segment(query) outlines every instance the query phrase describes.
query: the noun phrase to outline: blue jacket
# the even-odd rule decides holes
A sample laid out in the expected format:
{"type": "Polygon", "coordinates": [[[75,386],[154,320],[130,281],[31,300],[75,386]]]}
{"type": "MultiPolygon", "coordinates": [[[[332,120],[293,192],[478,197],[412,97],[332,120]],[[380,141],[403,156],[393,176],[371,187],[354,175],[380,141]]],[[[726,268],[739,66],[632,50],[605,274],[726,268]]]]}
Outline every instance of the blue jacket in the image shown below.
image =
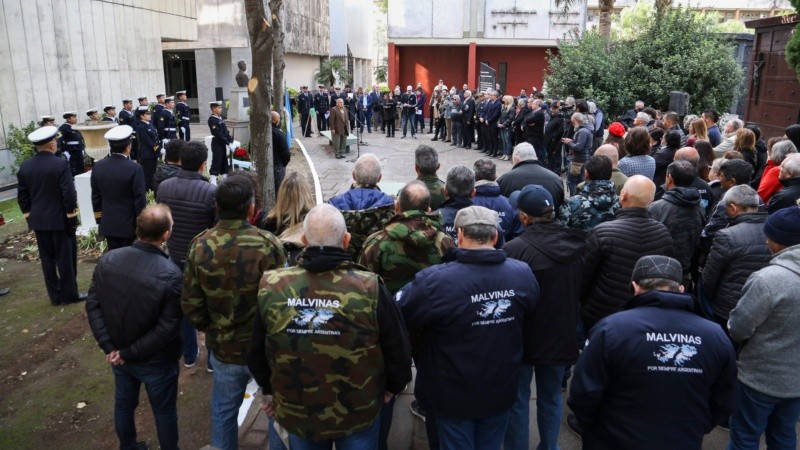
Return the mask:
{"type": "Polygon", "coordinates": [[[523,232],[523,228],[515,208],[513,208],[506,197],[501,194],[499,185],[495,182],[480,185],[481,181],[476,184],[476,195],[472,200],[474,205],[486,207],[497,212],[500,219],[500,224],[503,230],[506,243],[523,232]]]}
{"type": "Polygon", "coordinates": [[[357,187],[355,186],[341,195],[330,198],[329,203],[341,211],[356,211],[379,207],[394,203],[393,198],[381,191],[376,187],[357,187]]]}
{"type": "Polygon", "coordinates": [[[496,125],[500,117],[501,113],[502,102],[499,99],[495,101],[489,101],[486,106],[485,111],[485,122],[488,124],[493,126],[496,125]]]}
{"type": "Polygon", "coordinates": [[[594,134],[592,127],[588,124],[583,124],[576,131],[572,142],[568,146],[571,154],[569,160],[577,162],[586,162],[590,157],[592,153],[592,146],[594,134]]]}
{"type": "Polygon", "coordinates": [[[729,414],[734,406],[737,369],[734,350],[731,343],[720,326],[695,314],[691,295],[662,291],[650,291],[632,298],[625,306],[626,310],[607,317],[592,327],[586,346],[575,367],[568,403],[582,425],[583,449],[700,449],[704,435],[729,414]]]}
{"type": "Polygon", "coordinates": [[[522,355],[523,318],[534,309],[539,297],[539,286],[528,264],[507,257],[504,251],[479,249],[472,250],[454,249],[445,256],[445,262],[420,271],[413,280],[397,294],[397,301],[408,327],[422,330],[421,356],[417,362],[416,394],[425,407],[441,417],[472,419],[493,415],[508,410],[515,401],[522,355]]]}
{"type": "MultiPolygon", "coordinates": [[[[449,235],[458,245],[457,230],[454,224],[455,218],[459,210],[474,205],[473,198],[454,197],[446,199],[437,210],[442,216],[442,230],[449,235]]],[[[500,223],[498,223],[498,237],[495,249],[501,249],[505,243],[505,232],[502,228],[500,223]]]]}

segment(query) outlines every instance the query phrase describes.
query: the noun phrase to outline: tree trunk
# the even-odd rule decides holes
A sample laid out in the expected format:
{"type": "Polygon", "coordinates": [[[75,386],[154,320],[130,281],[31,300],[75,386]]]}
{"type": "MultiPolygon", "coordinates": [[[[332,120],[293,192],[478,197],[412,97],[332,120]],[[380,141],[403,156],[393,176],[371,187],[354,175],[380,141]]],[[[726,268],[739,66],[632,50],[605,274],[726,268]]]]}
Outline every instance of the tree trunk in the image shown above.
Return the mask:
{"type": "Polygon", "coordinates": [[[613,11],[615,0],[600,0],[599,5],[600,10],[599,21],[599,34],[607,39],[610,38],[611,32],[611,15],[613,11]]]}
{"type": "Polygon", "coordinates": [[[281,16],[280,15],[283,0],[269,0],[269,7],[271,12],[274,41],[272,57],[273,71],[273,92],[276,97],[272,107],[274,111],[282,112],[282,102],[284,90],[284,75],[285,63],[284,56],[285,52],[284,41],[284,35],[281,16]]]}
{"type": "Polygon", "coordinates": [[[252,75],[248,83],[248,91],[250,103],[250,128],[251,132],[250,151],[261,186],[264,202],[263,209],[268,210],[274,208],[275,198],[273,164],[272,137],[270,119],[272,93],[273,31],[266,14],[263,0],[245,0],[245,12],[250,41],[252,64],[252,75]]]}
{"type": "Polygon", "coordinates": [[[672,0],[655,0],[656,18],[656,22],[659,23],[662,19],[673,2],[672,0]]]}

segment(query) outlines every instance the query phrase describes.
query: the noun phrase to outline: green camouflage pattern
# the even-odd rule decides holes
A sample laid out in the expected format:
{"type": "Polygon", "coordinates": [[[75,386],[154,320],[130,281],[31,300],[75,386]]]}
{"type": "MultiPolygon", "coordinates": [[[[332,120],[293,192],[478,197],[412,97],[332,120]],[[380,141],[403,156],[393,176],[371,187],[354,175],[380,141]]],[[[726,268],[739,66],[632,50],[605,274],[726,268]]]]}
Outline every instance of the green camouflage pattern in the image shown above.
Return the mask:
{"type": "Polygon", "coordinates": [[[433,174],[434,175],[422,175],[418,176],[417,180],[423,182],[430,192],[431,202],[430,209],[434,210],[438,209],[445,200],[445,195],[444,191],[445,187],[445,183],[443,180],[439,179],[437,175],[433,174]]]}
{"type": "Polygon", "coordinates": [[[379,293],[379,277],[350,261],[345,261],[333,270],[312,273],[299,266],[266,272],[262,278],[258,298],[258,307],[266,329],[265,347],[271,371],[270,383],[276,407],[275,419],[291,433],[314,441],[344,437],[367,428],[381,411],[385,389],[384,359],[380,348],[377,309],[379,293]]]}
{"type": "Polygon", "coordinates": [[[395,215],[393,203],[384,206],[361,210],[345,210],[341,212],[345,220],[346,226],[348,231],[351,235],[351,239],[347,251],[355,261],[361,251],[365,240],[372,234],[383,229],[384,225],[395,215]]]}
{"type": "Polygon", "coordinates": [[[244,365],[252,336],[253,322],[256,313],[259,282],[264,271],[286,266],[286,259],[282,245],[271,233],[257,228],[241,220],[220,220],[216,226],[199,234],[190,244],[184,271],[184,284],[182,296],[182,308],[188,319],[197,329],[206,333],[206,341],[216,358],[226,363],[244,365]]]}
{"type": "Polygon", "coordinates": [[[380,276],[393,295],[414,278],[417,272],[429,266],[441,263],[443,255],[451,248],[455,248],[455,243],[449,235],[441,231],[442,219],[438,213],[430,213],[414,210],[398,214],[389,221],[384,229],[373,234],[365,241],[363,249],[357,262],[380,276]]]}
{"type": "Polygon", "coordinates": [[[616,193],[614,183],[608,180],[595,180],[588,182],[579,190],[577,194],[567,199],[558,211],[558,221],[568,227],[580,230],[589,231],[602,222],[613,220],[616,212],[620,207],[618,197],[616,193]]]}

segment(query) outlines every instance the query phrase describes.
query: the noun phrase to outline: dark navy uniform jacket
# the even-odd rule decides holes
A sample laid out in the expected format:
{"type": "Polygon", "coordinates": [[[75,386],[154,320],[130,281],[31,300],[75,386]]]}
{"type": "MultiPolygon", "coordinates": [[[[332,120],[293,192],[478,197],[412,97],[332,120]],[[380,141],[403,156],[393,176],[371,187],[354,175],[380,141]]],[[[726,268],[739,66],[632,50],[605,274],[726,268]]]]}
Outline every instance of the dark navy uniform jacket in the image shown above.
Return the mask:
{"type": "Polygon", "coordinates": [[[233,140],[228,131],[227,127],[222,118],[215,116],[210,116],[208,120],[208,126],[213,137],[212,140],[212,145],[225,146],[233,142],[233,140]]]}
{"type": "Polygon", "coordinates": [[[132,112],[122,109],[119,114],[118,121],[120,125],[128,125],[135,129],[135,118],[132,112]]]}
{"type": "Polygon", "coordinates": [[[308,114],[313,104],[312,94],[308,93],[301,93],[297,97],[298,112],[302,114],[308,114]]]}
{"type": "Polygon", "coordinates": [[[734,391],[737,383],[737,369],[734,350],[731,343],[720,326],[695,314],[691,295],[664,291],[650,291],[634,297],[624,306],[627,310],[605,317],[592,328],[586,346],[575,367],[568,403],[582,425],[583,448],[624,450],[645,449],[700,449],[704,435],[732,411],[735,401],[734,391]]]}
{"type": "Polygon", "coordinates": [[[117,153],[112,154],[96,162],[91,173],[92,203],[95,218],[99,225],[99,233],[104,236],[127,238],[135,237],[135,226],[136,218],[146,205],[145,184],[142,166],[130,160],[124,155],[117,153]]]}
{"type": "Polygon", "coordinates": [[[82,135],[79,131],[73,129],[69,123],[64,123],[58,128],[61,135],[58,143],[58,147],[61,152],[69,152],[71,157],[82,155],[85,147],[84,141],[82,135]]]}
{"type": "Polygon", "coordinates": [[[75,227],[77,212],[77,196],[69,162],[49,152],[41,151],[24,162],[17,173],[18,183],[18,190],[17,199],[20,209],[27,219],[29,229],[39,231],[52,231],[67,230],[75,227]]]}
{"type": "Polygon", "coordinates": [[[177,139],[177,126],[176,119],[171,110],[163,108],[161,112],[157,124],[159,139],[177,139]]]}
{"type": "Polygon", "coordinates": [[[515,403],[519,381],[519,371],[521,367],[524,317],[533,312],[539,298],[539,286],[528,264],[507,257],[504,251],[481,249],[455,249],[445,254],[444,263],[429,267],[417,273],[414,279],[397,294],[396,298],[408,328],[422,330],[421,356],[417,362],[416,391],[421,402],[437,416],[459,419],[473,419],[486,417],[507,411],[515,403]]]}
{"type": "Polygon", "coordinates": [[[138,157],[141,159],[158,159],[160,156],[160,143],[157,132],[150,122],[139,120],[137,132],[137,137],[139,148],[138,157]]]}
{"type": "MultiPolygon", "coordinates": [[[[159,119],[162,112],[165,108],[165,106],[161,104],[156,104],[153,110],[153,112],[151,116],[151,124],[158,129],[159,119]]],[[[158,138],[159,140],[163,139],[163,137],[159,133],[158,138]]]]}
{"type": "Polygon", "coordinates": [[[188,128],[190,124],[190,118],[191,114],[189,106],[184,102],[179,102],[176,106],[176,111],[177,117],[176,119],[180,127],[188,128]]]}
{"type": "Polygon", "coordinates": [[[324,114],[329,111],[330,107],[330,100],[328,94],[317,93],[314,97],[314,104],[318,114],[324,114]]]}

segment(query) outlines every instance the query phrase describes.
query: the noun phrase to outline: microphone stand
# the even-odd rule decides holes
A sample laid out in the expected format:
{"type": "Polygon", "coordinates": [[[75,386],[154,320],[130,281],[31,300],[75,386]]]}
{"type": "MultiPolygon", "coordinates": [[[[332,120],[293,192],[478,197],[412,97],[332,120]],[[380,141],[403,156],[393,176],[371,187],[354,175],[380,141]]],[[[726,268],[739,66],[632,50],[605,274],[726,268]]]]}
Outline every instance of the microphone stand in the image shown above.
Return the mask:
{"type": "Polygon", "coordinates": [[[348,107],[347,110],[348,112],[361,127],[356,126],[357,144],[357,156],[353,159],[347,161],[349,162],[353,162],[357,160],[360,156],[360,145],[364,145],[367,146],[368,144],[362,141],[363,129],[365,126],[364,122],[360,121],[357,115],[352,112],[348,107]]]}

